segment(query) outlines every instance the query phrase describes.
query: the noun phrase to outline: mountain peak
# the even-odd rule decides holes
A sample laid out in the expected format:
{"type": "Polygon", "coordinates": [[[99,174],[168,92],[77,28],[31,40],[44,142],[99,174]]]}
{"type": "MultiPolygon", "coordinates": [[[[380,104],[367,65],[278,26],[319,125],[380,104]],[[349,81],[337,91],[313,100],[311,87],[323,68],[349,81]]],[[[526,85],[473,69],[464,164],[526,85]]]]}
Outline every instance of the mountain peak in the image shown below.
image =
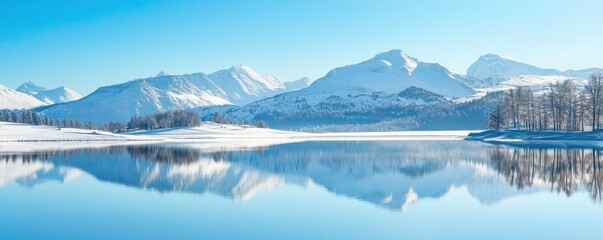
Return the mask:
{"type": "Polygon", "coordinates": [[[385,61],[386,64],[396,66],[400,66],[405,67],[411,74],[415,70],[418,64],[418,60],[411,57],[403,51],[399,49],[394,49],[389,51],[377,54],[372,60],[376,60],[385,61]]]}
{"type": "Polygon", "coordinates": [[[313,82],[312,79],[311,79],[308,77],[303,77],[293,82],[303,82],[309,85],[313,82]]]}
{"type": "Polygon", "coordinates": [[[228,69],[229,71],[238,72],[242,72],[255,73],[255,72],[251,67],[244,65],[235,65],[228,69]]]}
{"type": "Polygon", "coordinates": [[[160,77],[167,76],[172,75],[164,71],[160,71],[155,77],[160,77]]]}
{"type": "Polygon", "coordinates": [[[377,54],[375,56],[373,59],[386,60],[391,60],[395,62],[399,61],[408,62],[417,62],[417,59],[411,57],[406,53],[403,51],[399,49],[394,49],[388,51],[377,54]]]}
{"type": "Polygon", "coordinates": [[[30,81],[27,82],[22,84],[17,88],[14,90],[18,90],[17,91],[29,94],[35,94],[41,91],[47,90],[47,88],[39,86],[34,83],[30,81]]]}
{"type": "Polygon", "coordinates": [[[412,86],[419,87],[447,97],[464,97],[473,94],[474,90],[459,81],[460,76],[454,74],[439,64],[425,63],[407,55],[406,53],[398,49],[394,49],[389,51],[377,54],[375,57],[363,62],[334,69],[308,87],[308,91],[320,92],[337,91],[348,88],[362,88],[377,91],[381,91],[389,93],[395,93],[412,86]]]}
{"type": "Polygon", "coordinates": [[[309,78],[307,77],[303,77],[299,79],[294,81],[288,82],[284,82],[285,88],[288,91],[297,90],[305,88],[311,85],[313,81],[309,78]]]}
{"type": "Polygon", "coordinates": [[[501,56],[496,54],[489,53],[484,55],[483,55],[477,60],[480,61],[485,61],[489,62],[500,61],[508,61],[513,62],[522,63],[522,62],[516,59],[514,59],[510,57],[501,56]]]}
{"type": "Polygon", "coordinates": [[[495,54],[487,53],[489,54],[487,54],[480,56],[480,60],[490,61],[502,59],[501,58],[499,55],[495,54]]]}

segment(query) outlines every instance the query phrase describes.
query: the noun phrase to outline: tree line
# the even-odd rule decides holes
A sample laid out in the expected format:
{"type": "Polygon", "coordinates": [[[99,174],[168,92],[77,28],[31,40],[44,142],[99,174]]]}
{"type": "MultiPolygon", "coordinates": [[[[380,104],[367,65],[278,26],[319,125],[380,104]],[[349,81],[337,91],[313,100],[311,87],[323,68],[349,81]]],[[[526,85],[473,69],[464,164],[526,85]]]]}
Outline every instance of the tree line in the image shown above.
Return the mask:
{"type": "Polygon", "coordinates": [[[172,110],[170,111],[160,112],[143,116],[133,116],[127,124],[127,128],[129,131],[136,130],[148,130],[166,128],[196,126],[201,123],[199,113],[189,111],[181,110],[172,110]]]}
{"type": "MultiPolygon", "coordinates": [[[[88,122],[84,123],[80,121],[68,119],[51,119],[47,117],[42,117],[36,112],[25,110],[14,111],[8,110],[0,111],[0,121],[8,122],[23,123],[38,125],[54,126],[60,128],[73,128],[97,130],[119,133],[129,131],[182,127],[198,126],[201,122],[199,113],[185,110],[173,110],[155,113],[142,116],[134,116],[127,122],[121,122],[115,121],[104,123],[98,125],[92,122],[88,122]]],[[[247,125],[262,128],[267,128],[267,124],[263,121],[258,121],[251,123],[241,123],[229,120],[223,115],[216,112],[212,116],[211,121],[222,124],[230,124],[247,125]]]]}
{"type": "Polygon", "coordinates": [[[601,110],[603,110],[603,74],[601,71],[591,74],[585,86],[581,88],[577,85],[575,81],[570,79],[550,85],[546,88],[540,91],[535,91],[525,87],[520,87],[507,91],[504,95],[488,115],[487,122],[488,127],[494,129],[521,129],[537,131],[545,131],[549,130],[558,131],[581,131],[590,130],[595,131],[600,129],[601,119],[601,110]]]}
{"type": "Polygon", "coordinates": [[[5,110],[0,112],[0,121],[19,123],[25,123],[35,125],[39,125],[54,126],[59,128],[74,128],[96,130],[107,131],[117,133],[138,130],[147,130],[165,128],[196,126],[200,124],[200,118],[198,113],[182,110],[174,110],[156,113],[143,116],[133,116],[128,123],[114,121],[97,125],[92,122],[82,123],[81,121],[68,119],[51,119],[47,117],[42,117],[37,113],[29,110],[21,111],[15,111],[5,110]]]}
{"type": "Polygon", "coordinates": [[[42,117],[37,113],[29,110],[23,111],[17,111],[5,110],[0,112],[0,121],[9,122],[20,123],[24,123],[36,125],[42,125],[62,127],[85,128],[92,129],[96,129],[96,125],[91,122],[85,123],[68,119],[51,119],[47,117],[42,117]]]}

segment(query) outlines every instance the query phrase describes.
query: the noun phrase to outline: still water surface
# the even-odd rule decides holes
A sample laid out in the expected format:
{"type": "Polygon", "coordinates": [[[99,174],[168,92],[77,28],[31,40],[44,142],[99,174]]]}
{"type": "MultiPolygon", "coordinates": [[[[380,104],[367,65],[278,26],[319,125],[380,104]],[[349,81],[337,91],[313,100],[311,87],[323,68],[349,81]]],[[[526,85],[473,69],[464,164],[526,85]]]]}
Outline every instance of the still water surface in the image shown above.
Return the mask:
{"type": "Polygon", "coordinates": [[[0,154],[0,239],[323,239],[600,239],[603,209],[601,205],[603,181],[601,149],[574,147],[516,147],[464,141],[347,141],[343,142],[305,142],[244,149],[226,149],[164,144],[102,147],[71,150],[0,154]]]}

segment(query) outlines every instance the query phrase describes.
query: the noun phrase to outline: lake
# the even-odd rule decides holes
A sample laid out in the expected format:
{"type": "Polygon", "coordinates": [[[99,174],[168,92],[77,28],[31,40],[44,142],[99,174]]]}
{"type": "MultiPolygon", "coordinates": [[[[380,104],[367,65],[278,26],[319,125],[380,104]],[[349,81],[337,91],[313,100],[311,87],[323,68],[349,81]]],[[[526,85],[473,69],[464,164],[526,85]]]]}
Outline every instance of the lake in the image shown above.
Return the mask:
{"type": "Polygon", "coordinates": [[[260,147],[239,148],[185,144],[115,145],[29,152],[11,152],[0,145],[0,226],[0,239],[328,239],[594,239],[599,237],[603,183],[601,150],[576,146],[520,146],[498,145],[469,141],[324,141],[292,143],[260,147]]]}

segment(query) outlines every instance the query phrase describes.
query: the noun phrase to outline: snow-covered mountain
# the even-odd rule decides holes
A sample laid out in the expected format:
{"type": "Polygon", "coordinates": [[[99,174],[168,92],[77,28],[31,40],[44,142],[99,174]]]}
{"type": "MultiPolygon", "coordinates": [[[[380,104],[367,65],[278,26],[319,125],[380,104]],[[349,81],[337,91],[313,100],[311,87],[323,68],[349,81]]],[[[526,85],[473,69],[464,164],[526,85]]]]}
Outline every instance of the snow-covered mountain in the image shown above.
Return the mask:
{"type": "Polygon", "coordinates": [[[480,79],[495,78],[503,78],[521,75],[564,75],[561,71],[553,69],[544,69],[506,57],[502,57],[494,54],[487,54],[478,58],[478,60],[472,64],[470,66],[467,71],[467,75],[473,77],[480,79]]]}
{"type": "Polygon", "coordinates": [[[462,80],[462,76],[452,73],[444,67],[436,63],[425,63],[409,56],[401,50],[390,50],[390,51],[378,54],[374,57],[366,61],[356,64],[338,68],[331,71],[325,76],[315,81],[308,89],[311,92],[333,92],[348,88],[363,88],[375,91],[379,91],[391,93],[396,93],[404,90],[410,87],[417,87],[448,97],[465,97],[473,94],[474,90],[464,84],[462,80]]]}
{"type": "Polygon", "coordinates": [[[22,84],[14,90],[32,95],[42,91],[47,90],[47,88],[39,86],[34,83],[30,81],[22,84]]]}
{"type": "Polygon", "coordinates": [[[47,104],[51,104],[68,102],[77,100],[83,97],[78,93],[64,86],[52,89],[48,89],[44,87],[38,86],[30,81],[19,86],[16,90],[30,95],[43,102],[47,104]]]}
{"type": "Polygon", "coordinates": [[[299,90],[307,87],[311,85],[313,82],[310,78],[306,77],[304,77],[302,78],[294,81],[288,82],[284,82],[285,89],[288,91],[290,91],[299,90]]]}
{"type": "Polygon", "coordinates": [[[32,96],[0,85],[0,109],[25,109],[45,105],[45,103],[40,101],[32,96]]]}
{"type": "Polygon", "coordinates": [[[603,71],[603,69],[597,68],[592,68],[581,70],[572,70],[562,71],[554,69],[545,69],[506,57],[502,57],[494,54],[487,54],[482,56],[467,69],[467,76],[464,80],[466,84],[475,88],[484,89],[487,91],[492,91],[512,88],[520,86],[536,88],[541,88],[559,82],[571,79],[576,81],[579,86],[585,84],[590,74],[597,71],[603,71]]]}
{"type": "Polygon", "coordinates": [[[77,101],[55,105],[45,109],[41,109],[41,114],[52,118],[66,118],[84,121],[90,121],[98,123],[112,121],[125,121],[135,115],[143,115],[164,110],[193,108],[191,107],[218,105],[231,104],[228,100],[222,97],[226,94],[210,80],[205,74],[199,73],[178,76],[172,75],[136,80],[124,83],[100,88],[89,95],[77,101]]]}
{"type": "Polygon", "coordinates": [[[242,105],[283,92],[285,87],[277,78],[257,73],[247,66],[234,66],[234,67],[207,75],[202,73],[179,75],[160,74],[156,77],[135,80],[120,84],[100,88],[91,94],[77,101],[52,106],[38,109],[42,114],[52,118],[67,118],[84,121],[90,121],[98,123],[112,121],[126,121],[133,115],[144,115],[160,111],[175,109],[186,109],[207,106],[214,106],[238,104],[242,105]]]}

